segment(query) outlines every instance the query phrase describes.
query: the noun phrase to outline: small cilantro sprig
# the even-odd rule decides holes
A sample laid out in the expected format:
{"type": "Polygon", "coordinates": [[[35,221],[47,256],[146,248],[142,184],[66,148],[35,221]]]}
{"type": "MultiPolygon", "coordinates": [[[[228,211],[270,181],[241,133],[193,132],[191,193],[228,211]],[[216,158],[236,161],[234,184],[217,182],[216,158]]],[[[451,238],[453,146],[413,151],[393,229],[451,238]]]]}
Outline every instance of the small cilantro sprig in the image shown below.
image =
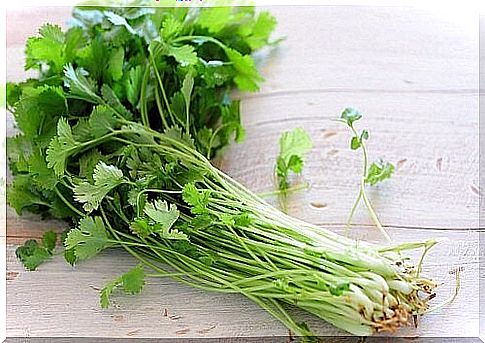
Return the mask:
{"type": "Polygon", "coordinates": [[[281,135],[279,142],[280,151],[276,161],[275,170],[279,197],[280,201],[280,205],[284,212],[287,212],[287,196],[290,185],[289,178],[292,173],[297,174],[301,174],[304,164],[305,156],[312,148],[312,142],[310,137],[304,129],[300,128],[297,128],[292,131],[286,132],[281,135]]]}
{"type": "Polygon", "coordinates": [[[100,292],[100,304],[102,308],[108,308],[111,303],[110,298],[113,292],[116,288],[121,286],[126,294],[137,294],[141,292],[145,284],[145,278],[146,274],[142,265],[137,265],[136,267],[112,281],[107,284],[100,292]]]}
{"type": "Polygon", "coordinates": [[[53,255],[56,243],[57,235],[53,230],[44,233],[40,243],[33,239],[28,240],[21,246],[16,249],[16,254],[17,258],[21,261],[25,268],[31,271],[35,270],[39,265],[48,259],[53,255]]]}
{"type": "Polygon", "coordinates": [[[374,223],[384,236],[387,241],[391,241],[390,237],[382,225],[366,193],[365,188],[366,183],[373,186],[391,177],[394,171],[394,167],[391,163],[380,160],[368,166],[368,153],[366,147],[365,141],[369,139],[369,132],[365,129],[359,132],[354,128],[354,123],[362,118],[361,113],[352,108],[345,108],[339,120],[347,125],[350,129],[353,135],[350,142],[350,148],[353,150],[361,149],[363,157],[363,170],[358,195],[353,205],[347,221],[347,229],[350,227],[353,216],[361,200],[363,201],[369,212],[370,216],[374,223]]]}

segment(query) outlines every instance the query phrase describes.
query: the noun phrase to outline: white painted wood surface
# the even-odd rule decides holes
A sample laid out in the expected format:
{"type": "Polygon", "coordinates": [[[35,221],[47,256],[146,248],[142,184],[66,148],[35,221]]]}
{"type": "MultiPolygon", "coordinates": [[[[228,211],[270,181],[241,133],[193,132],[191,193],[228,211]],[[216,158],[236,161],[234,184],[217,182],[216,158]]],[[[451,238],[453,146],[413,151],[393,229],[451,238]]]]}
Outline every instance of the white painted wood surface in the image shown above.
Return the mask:
{"type": "MultiPolygon", "coordinates": [[[[437,237],[449,237],[429,254],[425,268],[428,274],[443,283],[439,288],[437,303],[450,295],[454,286],[452,269],[463,266],[461,290],[454,304],[423,317],[418,328],[407,328],[398,334],[411,337],[478,336],[478,199],[479,194],[478,161],[478,32],[429,12],[409,8],[361,7],[271,7],[279,22],[277,35],[287,37],[279,48],[271,52],[261,66],[266,82],[259,93],[243,95],[243,120],[248,133],[244,144],[230,146],[220,164],[221,168],[257,192],[272,190],[272,170],[279,135],[285,130],[298,126],[305,127],[313,137],[315,147],[310,155],[302,178],[311,184],[310,190],[292,195],[289,210],[292,215],[340,232],[357,192],[360,155],[347,149],[349,136],[344,126],[332,121],[344,107],[354,106],[365,114],[361,124],[370,130],[369,146],[371,159],[384,158],[398,165],[395,177],[369,192],[382,221],[397,242],[437,237]]],[[[14,256],[15,247],[27,238],[39,237],[42,231],[53,227],[61,229],[63,223],[39,221],[36,217],[19,218],[9,209],[7,225],[7,336],[182,337],[287,336],[287,330],[270,316],[242,296],[205,293],[167,280],[151,280],[143,293],[137,297],[117,296],[115,309],[102,310],[98,307],[98,287],[136,263],[122,251],[108,251],[72,270],[59,255],[35,272],[25,272],[14,256]]],[[[38,26],[47,21],[63,24],[69,16],[69,8],[32,8],[7,12],[7,80],[23,80],[23,45],[26,38],[35,33],[38,26]]],[[[360,239],[375,240],[379,238],[364,210],[357,212],[352,235],[360,239]]],[[[319,320],[307,318],[311,328],[322,335],[341,335],[345,334],[319,320]]]]}

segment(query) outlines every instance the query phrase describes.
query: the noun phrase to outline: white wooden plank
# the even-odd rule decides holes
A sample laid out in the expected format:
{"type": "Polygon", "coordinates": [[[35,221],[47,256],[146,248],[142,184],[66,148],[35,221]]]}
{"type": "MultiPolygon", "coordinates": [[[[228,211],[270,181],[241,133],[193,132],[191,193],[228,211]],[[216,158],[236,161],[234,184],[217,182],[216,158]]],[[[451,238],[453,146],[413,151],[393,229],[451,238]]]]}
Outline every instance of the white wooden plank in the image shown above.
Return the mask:
{"type": "MultiPolygon", "coordinates": [[[[344,224],[358,190],[362,159],[360,152],[351,151],[349,147],[350,133],[344,125],[334,121],[346,105],[360,109],[364,116],[356,126],[371,131],[368,146],[371,161],[382,158],[396,165],[395,175],[389,180],[368,191],[384,225],[396,226],[451,228],[478,228],[479,187],[478,160],[478,101],[476,95],[426,94],[380,94],[340,93],[318,95],[313,94],[281,95],[260,99],[248,99],[243,103],[244,125],[247,129],[247,136],[243,144],[233,144],[224,154],[221,164],[221,168],[257,192],[269,191],[273,182],[273,169],[278,149],[278,140],[282,132],[301,125],[310,133],[314,142],[314,148],[309,155],[302,179],[310,184],[310,190],[291,195],[289,213],[315,223],[344,224]],[[313,208],[312,203],[326,204],[325,208],[313,208]]],[[[365,211],[360,211],[354,219],[357,224],[371,224],[365,211]]]]}

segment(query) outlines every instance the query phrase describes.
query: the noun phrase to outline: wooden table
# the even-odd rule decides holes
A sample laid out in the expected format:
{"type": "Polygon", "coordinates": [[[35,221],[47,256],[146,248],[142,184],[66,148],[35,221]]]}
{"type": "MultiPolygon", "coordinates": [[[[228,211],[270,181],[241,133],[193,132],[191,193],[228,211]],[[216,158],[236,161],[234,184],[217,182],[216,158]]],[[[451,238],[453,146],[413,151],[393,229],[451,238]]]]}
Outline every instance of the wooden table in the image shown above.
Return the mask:
{"type": "MultiPolygon", "coordinates": [[[[221,168],[256,192],[272,190],[272,170],[278,148],[277,141],[283,131],[300,125],[310,132],[315,144],[302,177],[311,184],[311,189],[291,196],[289,214],[341,233],[357,191],[361,162],[360,155],[348,149],[349,134],[345,127],[333,121],[345,106],[353,106],[365,114],[361,124],[370,130],[369,148],[372,161],[381,157],[396,164],[395,177],[368,191],[382,221],[395,241],[409,241],[440,237],[449,239],[433,249],[426,260],[425,271],[441,283],[438,292],[438,301],[451,296],[454,286],[453,268],[462,267],[460,292],[454,303],[421,319],[418,329],[406,328],[398,334],[408,336],[477,336],[479,319],[478,289],[478,206],[479,202],[478,79],[478,31],[428,11],[406,8],[329,6],[313,7],[271,7],[279,22],[276,36],[287,36],[279,48],[271,52],[260,66],[266,80],[260,93],[242,95],[243,122],[247,130],[246,141],[227,150],[221,163],[221,168]]],[[[150,280],[144,292],[137,297],[123,296],[115,297],[116,307],[102,311],[98,304],[98,291],[106,282],[135,264],[134,260],[122,251],[107,251],[73,269],[59,256],[44,264],[35,272],[26,272],[14,256],[16,245],[51,228],[63,229],[62,222],[40,221],[37,217],[18,217],[9,208],[7,242],[7,336],[172,337],[287,336],[288,331],[278,322],[243,296],[205,293],[169,280],[150,280]]],[[[23,52],[25,39],[47,20],[64,26],[71,9],[46,7],[7,11],[7,79],[11,81],[24,79],[23,52]]],[[[359,209],[351,235],[359,239],[378,241],[380,237],[364,210],[359,209]]],[[[346,334],[321,321],[305,317],[311,328],[324,336],[346,334]]],[[[9,133],[14,129],[10,119],[9,133]]]]}

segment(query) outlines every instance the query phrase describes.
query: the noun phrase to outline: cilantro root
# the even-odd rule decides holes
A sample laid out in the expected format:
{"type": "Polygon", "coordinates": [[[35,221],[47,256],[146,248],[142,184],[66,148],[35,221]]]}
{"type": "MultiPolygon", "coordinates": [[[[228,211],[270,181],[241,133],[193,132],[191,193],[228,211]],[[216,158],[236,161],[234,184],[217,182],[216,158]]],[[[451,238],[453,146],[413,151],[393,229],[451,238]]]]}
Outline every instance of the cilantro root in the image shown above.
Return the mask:
{"type": "MultiPolygon", "coordinates": [[[[295,306],[355,335],[364,336],[379,332],[394,332],[412,316],[424,313],[428,307],[428,298],[420,297],[422,293],[432,294],[435,284],[420,274],[421,261],[416,269],[404,254],[406,250],[432,247],[435,241],[384,247],[354,241],[282,213],[211,164],[210,159],[233,139],[240,141],[245,136],[240,121],[239,102],[230,98],[231,90],[256,91],[262,80],[250,55],[253,51],[273,43],[268,39],[277,21],[267,12],[256,13],[252,7],[231,7],[198,9],[102,8],[75,8],[74,17],[76,26],[65,32],[55,25],[46,25],[27,44],[26,68],[39,71],[38,78],[7,86],[7,103],[22,134],[8,139],[9,166],[15,179],[8,189],[8,202],[20,213],[27,211],[68,221],[71,227],[62,237],[66,260],[71,264],[81,263],[106,249],[123,248],[140,263],[105,286],[100,295],[100,306],[108,307],[117,289],[131,295],[142,291],[147,277],[170,277],[182,283],[210,291],[242,294],[273,315],[297,335],[313,335],[306,323],[300,323],[289,306],[295,306]]],[[[280,166],[276,166],[284,194],[288,191],[288,172],[299,173],[312,141],[298,129],[281,140],[280,166]]],[[[28,269],[34,269],[53,254],[55,235],[46,232],[41,243],[29,240],[16,254],[28,269]]],[[[384,163],[369,167],[365,164],[362,183],[374,184],[386,178],[392,168],[384,163]]],[[[350,147],[364,150],[368,132],[354,132],[350,147]]],[[[342,117],[350,127],[361,115],[349,109],[342,117]]]]}

